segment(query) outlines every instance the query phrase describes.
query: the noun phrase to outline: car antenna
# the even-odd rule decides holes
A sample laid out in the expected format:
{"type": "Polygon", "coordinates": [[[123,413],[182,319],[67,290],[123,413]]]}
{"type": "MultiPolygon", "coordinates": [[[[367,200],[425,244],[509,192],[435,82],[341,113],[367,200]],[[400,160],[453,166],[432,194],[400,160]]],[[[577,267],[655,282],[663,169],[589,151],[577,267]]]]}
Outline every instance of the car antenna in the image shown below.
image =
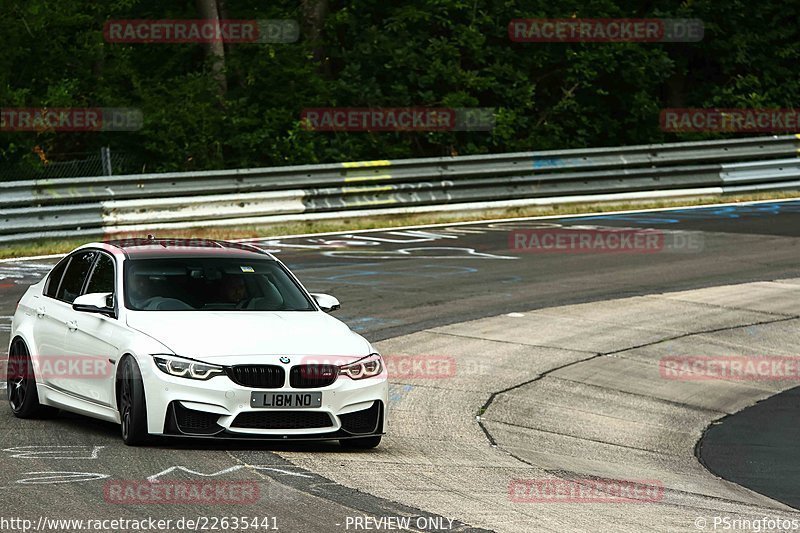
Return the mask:
{"type": "MultiPolygon", "coordinates": [[[[154,241],[155,239],[154,235],[150,234],[147,235],[147,240],[150,241],[154,241]]],[[[165,248],[167,248],[167,245],[163,241],[159,243],[165,248]]]]}

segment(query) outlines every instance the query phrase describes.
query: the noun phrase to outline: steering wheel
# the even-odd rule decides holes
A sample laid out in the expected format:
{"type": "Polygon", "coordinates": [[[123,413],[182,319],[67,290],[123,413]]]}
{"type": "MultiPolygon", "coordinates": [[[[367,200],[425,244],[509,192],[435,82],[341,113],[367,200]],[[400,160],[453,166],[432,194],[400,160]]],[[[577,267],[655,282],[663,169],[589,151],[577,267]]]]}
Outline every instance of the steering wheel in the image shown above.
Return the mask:
{"type": "Polygon", "coordinates": [[[236,304],[236,309],[246,309],[249,304],[254,300],[254,297],[249,297],[236,304]]]}
{"type": "Polygon", "coordinates": [[[159,296],[155,296],[147,299],[142,302],[138,307],[142,310],[146,310],[148,306],[158,299],[162,298],[159,296]]]}

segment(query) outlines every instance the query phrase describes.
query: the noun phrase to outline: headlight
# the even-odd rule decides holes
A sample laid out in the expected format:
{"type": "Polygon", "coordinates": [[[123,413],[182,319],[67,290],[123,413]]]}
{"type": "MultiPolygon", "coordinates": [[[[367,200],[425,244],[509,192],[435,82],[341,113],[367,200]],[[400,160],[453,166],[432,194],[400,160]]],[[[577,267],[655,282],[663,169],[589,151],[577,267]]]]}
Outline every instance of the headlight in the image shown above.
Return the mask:
{"type": "Polygon", "coordinates": [[[201,363],[186,359],[177,358],[170,356],[154,355],[153,357],[156,365],[160,370],[170,375],[180,377],[199,380],[207,380],[215,376],[224,374],[223,367],[201,363]]]}
{"type": "Polygon", "coordinates": [[[381,357],[377,352],[355,362],[339,366],[339,374],[348,376],[352,379],[357,380],[374,377],[382,374],[384,369],[381,357]]]}

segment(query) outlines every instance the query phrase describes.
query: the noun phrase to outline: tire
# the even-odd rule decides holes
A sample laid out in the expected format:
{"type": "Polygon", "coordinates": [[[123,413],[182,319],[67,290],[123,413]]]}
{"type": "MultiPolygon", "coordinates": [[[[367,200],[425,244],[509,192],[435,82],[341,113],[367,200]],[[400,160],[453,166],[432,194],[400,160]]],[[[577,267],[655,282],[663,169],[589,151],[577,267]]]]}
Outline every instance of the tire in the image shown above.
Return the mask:
{"type": "Polygon", "coordinates": [[[44,406],[39,403],[38,395],[32,362],[25,342],[18,338],[12,343],[9,353],[7,368],[7,396],[12,412],[15,417],[23,419],[40,418],[55,414],[58,410],[52,407],[44,406]]]}
{"type": "Polygon", "coordinates": [[[368,449],[374,448],[378,446],[382,439],[382,435],[376,436],[351,439],[344,439],[340,440],[340,445],[347,448],[368,449]]]}
{"type": "Polygon", "coordinates": [[[137,446],[147,443],[149,439],[147,428],[147,416],[145,396],[141,373],[134,358],[130,356],[125,356],[119,367],[117,383],[118,397],[118,409],[120,414],[122,439],[125,444],[131,446],[137,446]]]}

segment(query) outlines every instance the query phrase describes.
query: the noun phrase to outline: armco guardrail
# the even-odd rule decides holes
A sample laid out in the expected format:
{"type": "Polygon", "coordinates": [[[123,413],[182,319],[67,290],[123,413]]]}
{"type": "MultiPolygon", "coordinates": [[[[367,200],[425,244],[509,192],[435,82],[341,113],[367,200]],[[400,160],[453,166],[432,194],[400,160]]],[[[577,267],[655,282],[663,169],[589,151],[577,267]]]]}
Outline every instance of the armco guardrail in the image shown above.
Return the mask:
{"type": "Polygon", "coordinates": [[[800,189],[800,134],[728,140],[458,157],[378,161],[236,170],[57,179],[0,183],[0,243],[54,237],[93,235],[113,232],[215,225],[227,225],[415,211],[434,211],[582,201],[603,201],[780,189],[800,189]]]}

